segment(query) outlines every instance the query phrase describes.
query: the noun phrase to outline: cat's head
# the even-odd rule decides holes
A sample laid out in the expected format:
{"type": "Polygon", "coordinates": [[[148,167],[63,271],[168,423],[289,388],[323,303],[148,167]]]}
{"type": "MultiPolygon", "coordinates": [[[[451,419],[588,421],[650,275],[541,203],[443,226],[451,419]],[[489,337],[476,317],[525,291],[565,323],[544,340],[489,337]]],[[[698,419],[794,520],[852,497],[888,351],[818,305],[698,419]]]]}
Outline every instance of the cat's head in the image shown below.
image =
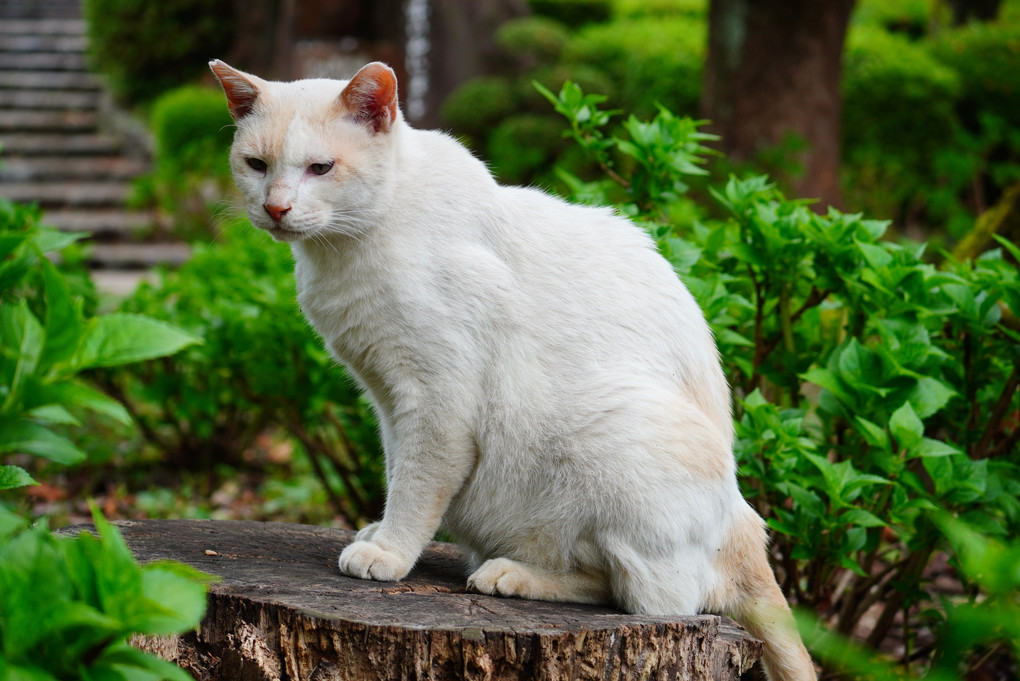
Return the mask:
{"type": "Polygon", "coordinates": [[[251,223],[282,241],[297,241],[319,235],[335,234],[357,236],[368,230],[385,207],[386,194],[393,172],[396,131],[403,121],[398,107],[396,77],[389,67],[377,61],[364,67],[349,81],[318,79],[286,83],[265,81],[215,60],[209,64],[225,91],[230,112],[237,125],[230,157],[234,178],[245,199],[251,223]]]}

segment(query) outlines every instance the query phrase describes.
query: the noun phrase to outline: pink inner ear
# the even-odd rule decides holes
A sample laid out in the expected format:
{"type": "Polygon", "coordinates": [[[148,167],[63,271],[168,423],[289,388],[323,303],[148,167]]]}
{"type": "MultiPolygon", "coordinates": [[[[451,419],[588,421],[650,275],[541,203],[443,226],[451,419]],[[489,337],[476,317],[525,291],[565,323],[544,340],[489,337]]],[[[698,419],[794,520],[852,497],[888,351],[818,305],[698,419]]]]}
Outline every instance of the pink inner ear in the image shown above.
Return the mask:
{"type": "Polygon", "coordinates": [[[230,113],[236,121],[251,113],[259,94],[259,90],[247,76],[241,72],[220,61],[216,60],[210,63],[211,68],[220,82],[226,96],[230,113]]]}
{"type": "Polygon", "coordinates": [[[390,129],[397,116],[397,85],[395,75],[389,67],[379,62],[374,62],[362,68],[347,85],[341,95],[341,101],[346,113],[358,121],[371,125],[374,132],[384,132],[390,129]]]}

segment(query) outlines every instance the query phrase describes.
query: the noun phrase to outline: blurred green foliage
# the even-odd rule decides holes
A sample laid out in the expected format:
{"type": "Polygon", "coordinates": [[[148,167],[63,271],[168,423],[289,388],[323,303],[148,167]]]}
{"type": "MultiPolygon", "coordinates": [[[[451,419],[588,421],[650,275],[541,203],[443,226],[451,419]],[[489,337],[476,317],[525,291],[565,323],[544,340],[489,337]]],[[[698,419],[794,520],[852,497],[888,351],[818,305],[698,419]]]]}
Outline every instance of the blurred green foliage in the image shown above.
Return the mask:
{"type": "Polygon", "coordinates": [[[117,529],[93,509],[97,535],[86,531],[76,536],[53,536],[42,523],[29,527],[27,522],[0,506],[0,681],[55,681],[59,679],[126,681],[189,681],[192,677],[174,665],[135,648],[127,641],[131,635],[168,635],[196,629],[206,611],[206,576],[183,564],[163,560],[139,567],[117,529]]]}
{"type": "MultiPolygon", "coordinates": [[[[122,365],[172,354],[182,348],[197,343],[199,339],[161,321],[139,315],[121,314],[93,315],[86,308],[85,298],[46,255],[63,250],[84,235],[77,233],[64,233],[38,225],[38,210],[0,199],[0,453],[30,454],[65,466],[86,460],[86,453],[60,433],[59,428],[79,426],[82,412],[93,411],[125,422],[128,418],[122,406],[93,387],[80,376],[89,369],[122,365]]],[[[36,483],[26,470],[18,465],[0,465],[0,489],[10,489],[36,483]]]]}
{"type": "Polygon", "coordinates": [[[105,75],[108,83],[120,100],[129,104],[145,104],[167,90],[187,83],[205,70],[209,60],[226,52],[232,44],[234,33],[234,3],[230,0],[165,0],[158,2],[143,0],[84,0],[82,11],[87,23],[89,57],[94,67],[105,75]]]}
{"type": "Polygon", "coordinates": [[[108,370],[97,376],[102,386],[126,405],[144,437],[162,452],[165,463],[190,470],[212,470],[216,464],[243,465],[243,455],[260,433],[275,427],[303,448],[337,511],[355,526],[380,515],[382,500],[382,459],[375,421],[368,404],[333,361],[298,310],[290,249],[251,227],[244,218],[229,223],[220,242],[210,246],[196,245],[192,259],[176,271],[166,272],[158,283],[143,285],[121,305],[121,312],[157,316],[204,339],[203,345],[190,347],[171,361],[149,363],[130,371],[108,370]]]}
{"type": "Polygon", "coordinates": [[[155,141],[155,164],[151,172],[136,179],[131,204],[137,208],[154,209],[157,213],[157,224],[177,238],[190,239],[208,238],[216,216],[226,205],[225,199],[232,186],[229,158],[229,150],[233,139],[234,123],[230,116],[221,90],[196,86],[184,86],[166,91],[153,102],[149,118],[149,125],[155,141]]]}
{"type": "MultiPolygon", "coordinates": [[[[706,180],[704,144],[710,140],[694,122],[663,109],[647,123],[632,116],[619,125],[600,107],[604,99],[568,83],[558,94],[546,92],[555,109],[569,119],[570,134],[604,172],[600,179],[585,182],[561,167],[560,175],[578,201],[611,205],[644,225],[701,305],[715,333],[736,404],[736,453],[745,494],[775,531],[772,549],[784,589],[792,600],[824,617],[825,626],[840,634],[858,633],[866,614],[873,618],[865,630],[866,641],[877,648],[895,628],[905,641],[904,662],[912,656],[920,631],[933,631],[938,638],[914,662],[923,666],[948,655],[958,639],[945,632],[950,616],[925,575],[934,555],[945,550],[963,561],[957,543],[945,541],[937,523],[940,514],[958,517],[992,543],[1015,536],[1020,528],[1020,427],[1015,421],[1020,382],[1020,327],[1014,315],[1020,308],[1019,248],[1006,241],[969,263],[943,258],[940,267],[929,263],[925,247],[886,240],[887,223],[833,210],[818,215],[803,201],[787,199],[766,176],[753,176],[706,187],[718,207],[708,212],[688,199],[689,188],[706,180]]],[[[968,607],[1001,623],[980,588],[961,595],[968,607]]],[[[984,664],[969,644],[952,658],[984,664]]]]}
{"type": "MultiPolygon", "coordinates": [[[[893,220],[894,229],[927,233],[943,240],[958,240],[973,226],[976,215],[993,204],[1019,176],[1020,150],[1011,131],[1020,127],[1020,72],[1015,67],[1020,46],[1020,2],[1005,0],[996,21],[955,26],[949,5],[935,0],[858,0],[848,32],[843,74],[843,162],[841,174],[845,206],[893,220]]],[[[515,115],[549,116],[548,107],[527,92],[533,80],[556,92],[567,79],[607,96],[609,105],[644,117],[654,115],[658,103],[679,114],[696,115],[706,52],[707,0],[611,0],[608,12],[595,13],[584,19],[563,19],[575,11],[579,3],[548,1],[530,4],[536,16],[507,23],[505,40],[498,41],[507,56],[505,73],[466,83],[451,95],[441,115],[445,124],[488,161],[501,181],[562,187],[547,165],[551,158],[583,177],[591,171],[572,149],[550,139],[534,121],[529,124],[538,131],[523,158],[505,141],[509,135],[502,122],[515,115]]],[[[800,169],[786,162],[800,142],[791,138],[772,150],[763,150],[760,163],[783,178],[796,176],[800,169]]]]}

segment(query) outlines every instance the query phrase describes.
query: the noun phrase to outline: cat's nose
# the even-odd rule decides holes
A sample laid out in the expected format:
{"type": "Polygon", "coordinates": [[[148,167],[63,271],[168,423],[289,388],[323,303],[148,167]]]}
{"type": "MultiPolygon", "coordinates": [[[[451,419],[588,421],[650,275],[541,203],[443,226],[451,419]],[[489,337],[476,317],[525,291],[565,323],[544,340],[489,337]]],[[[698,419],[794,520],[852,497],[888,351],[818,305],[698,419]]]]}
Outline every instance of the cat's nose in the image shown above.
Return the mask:
{"type": "Polygon", "coordinates": [[[291,210],[292,206],[285,206],[270,204],[264,204],[264,209],[275,222],[279,222],[283,216],[285,214],[291,210]]]}

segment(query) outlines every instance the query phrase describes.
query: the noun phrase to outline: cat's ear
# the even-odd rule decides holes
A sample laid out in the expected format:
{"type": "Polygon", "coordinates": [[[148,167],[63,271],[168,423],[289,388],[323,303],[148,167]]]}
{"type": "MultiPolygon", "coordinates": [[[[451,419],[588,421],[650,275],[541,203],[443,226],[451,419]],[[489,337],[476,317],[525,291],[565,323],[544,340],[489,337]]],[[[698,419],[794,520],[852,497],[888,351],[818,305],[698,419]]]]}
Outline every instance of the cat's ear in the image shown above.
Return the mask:
{"type": "Polygon", "coordinates": [[[391,68],[380,62],[374,62],[365,66],[349,81],[339,98],[339,102],[342,114],[367,125],[376,133],[389,131],[397,118],[398,104],[396,76],[391,68]]]}
{"type": "Polygon", "coordinates": [[[209,63],[211,69],[219,81],[225,93],[230,113],[234,120],[237,121],[249,114],[252,110],[260,94],[258,83],[262,81],[256,77],[242,72],[219,60],[214,60],[209,63]]]}

